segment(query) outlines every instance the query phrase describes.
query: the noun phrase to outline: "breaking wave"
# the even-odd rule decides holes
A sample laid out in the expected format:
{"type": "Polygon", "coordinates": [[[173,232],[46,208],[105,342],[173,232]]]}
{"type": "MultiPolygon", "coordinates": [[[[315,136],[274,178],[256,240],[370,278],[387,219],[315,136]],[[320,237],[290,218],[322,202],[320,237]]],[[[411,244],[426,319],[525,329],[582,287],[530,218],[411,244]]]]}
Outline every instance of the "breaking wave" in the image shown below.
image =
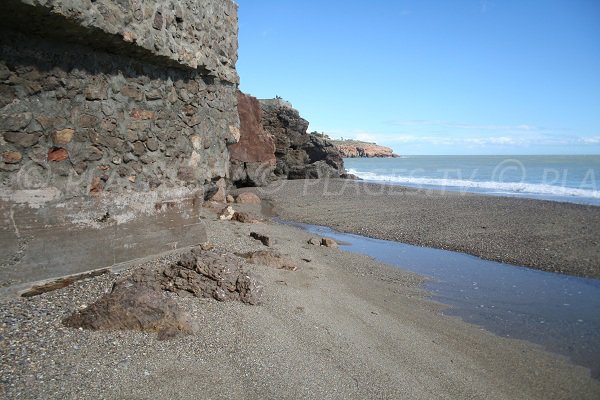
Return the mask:
{"type": "Polygon", "coordinates": [[[514,195],[525,194],[540,196],[563,197],[574,197],[594,199],[600,199],[600,190],[576,188],[539,183],[511,182],[483,181],[478,181],[455,179],[447,179],[420,177],[414,177],[394,175],[385,175],[372,172],[359,171],[354,169],[349,169],[348,172],[357,176],[367,181],[392,183],[416,187],[427,187],[472,192],[483,192],[488,193],[514,195]]]}

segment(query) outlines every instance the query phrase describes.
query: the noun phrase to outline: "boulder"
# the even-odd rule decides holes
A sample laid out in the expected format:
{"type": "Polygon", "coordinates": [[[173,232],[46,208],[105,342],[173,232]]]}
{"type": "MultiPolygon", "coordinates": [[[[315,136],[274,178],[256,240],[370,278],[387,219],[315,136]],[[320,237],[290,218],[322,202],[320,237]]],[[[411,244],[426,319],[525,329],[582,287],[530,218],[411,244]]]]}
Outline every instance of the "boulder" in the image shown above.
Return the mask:
{"type": "Polygon", "coordinates": [[[271,246],[271,241],[270,237],[256,232],[252,232],[251,231],[250,236],[256,240],[260,241],[264,246],[271,246]]]}
{"type": "Polygon", "coordinates": [[[259,204],[261,203],[261,199],[255,194],[251,192],[244,192],[239,194],[236,198],[236,203],[243,204],[259,204]]]}
{"type": "Polygon", "coordinates": [[[129,279],[115,283],[111,292],[103,296],[97,301],[84,309],[77,312],[63,320],[63,324],[70,327],[94,330],[134,330],[150,332],[158,332],[159,339],[168,339],[179,335],[192,333],[192,329],[188,321],[188,317],[180,310],[174,300],[166,298],[162,292],[146,285],[137,283],[129,279]]]}
{"type": "Polygon", "coordinates": [[[240,212],[236,211],[230,220],[235,221],[242,223],[256,223],[260,222],[259,220],[253,217],[249,214],[244,212],[240,212]]]}
{"type": "Polygon", "coordinates": [[[231,220],[235,214],[235,210],[230,206],[226,206],[218,215],[219,219],[222,220],[231,220]]]}
{"type": "Polygon", "coordinates": [[[327,247],[333,248],[337,248],[338,246],[337,242],[335,240],[328,238],[322,238],[321,241],[321,245],[327,247]]]}
{"type": "Polygon", "coordinates": [[[317,238],[310,238],[307,243],[313,245],[320,246],[321,244],[321,240],[317,238]]]}

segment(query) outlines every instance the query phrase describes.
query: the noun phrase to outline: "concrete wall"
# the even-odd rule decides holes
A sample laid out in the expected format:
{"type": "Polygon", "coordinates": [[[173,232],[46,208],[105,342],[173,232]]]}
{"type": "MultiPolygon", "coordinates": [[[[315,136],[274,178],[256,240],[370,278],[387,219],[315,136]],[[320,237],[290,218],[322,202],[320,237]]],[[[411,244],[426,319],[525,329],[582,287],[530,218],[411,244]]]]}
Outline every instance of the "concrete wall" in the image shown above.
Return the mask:
{"type": "Polygon", "coordinates": [[[237,6],[230,0],[167,1],[163,0],[46,0],[3,0],[0,4],[0,216],[2,223],[0,230],[0,285],[7,286],[100,267],[202,242],[205,235],[197,213],[206,186],[229,174],[227,145],[239,140],[239,123],[236,94],[238,78],[235,68],[237,56],[237,6]],[[133,227],[139,228],[140,234],[134,235],[133,227]]]}

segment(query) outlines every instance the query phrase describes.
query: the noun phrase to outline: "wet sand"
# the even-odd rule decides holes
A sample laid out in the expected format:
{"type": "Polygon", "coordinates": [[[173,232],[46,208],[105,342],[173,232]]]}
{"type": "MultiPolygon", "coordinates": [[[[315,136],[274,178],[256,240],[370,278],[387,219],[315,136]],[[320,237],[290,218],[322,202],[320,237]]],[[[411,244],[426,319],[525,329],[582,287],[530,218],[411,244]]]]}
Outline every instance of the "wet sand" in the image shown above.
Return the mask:
{"type": "MultiPolygon", "coordinates": [[[[565,358],[542,351],[540,347],[521,341],[497,337],[460,319],[439,315],[441,306],[426,300],[417,275],[380,264],[369,258],[335,249],[307,244],[310,234],[298,228],[271,223],[251,224],[217,220],[214,214],[203,211],[210,242],[224,251],[240,252],[263,249],[263,245],[248,236],[251,231],[267,234],[275,243],[272,247],[297,262],[300,268],[295,272],[254,266],[266,286],[263,305],[250,306],[235,302],[221,303],[211,299],[173,297],[193,319],[196,329],[193,335],[159,342],[155,334],[132,332],[96,332],[66,328],[59,323],[66,315],[100,297],[118,276],[107,274],[78,282],[66,288],[29,298],[1,299],[0,390],[3,398],[35,398],[58,399],[92,398],[223,399],[236,398],[259,399],[394,399],[469,398],[492,399],[594,399],[600,397],[600,382],[590,378],[589,370],[572,364],[565,358]]],[[[159,264],[169,259],[160,259],[146,264],[159,264]]]]}
{"type": "Polygon", "coordinates": [[[487,196],[464,193],[414,189],[399,186],[374,184],[357,181],[332,179],[330,180],[282,181],[260,191],[264,197],[271,198],[277,206],[275,211],[284,219],[328,226],[340,231],[389,240],[468,253],[487,259],[561,273],[600,279],[600,207],[517,198],[487,196]]]}

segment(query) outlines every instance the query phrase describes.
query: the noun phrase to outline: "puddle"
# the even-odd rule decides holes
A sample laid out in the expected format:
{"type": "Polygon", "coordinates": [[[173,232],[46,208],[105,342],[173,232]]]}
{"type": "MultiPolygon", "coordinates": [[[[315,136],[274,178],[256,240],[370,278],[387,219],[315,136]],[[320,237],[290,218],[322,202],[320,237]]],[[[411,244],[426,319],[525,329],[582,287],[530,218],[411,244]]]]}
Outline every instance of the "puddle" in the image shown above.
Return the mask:
{"type": "Polygon", "coordinates": [[[590,368],[594,379],[600,379],[600,280],[582,278],[547,272],[485,260],[467,254],[363,237],[358,235],[340,233],[326,227],[291,223],[317,235],[330,237],[339,242],[341,249],[370,256],[382,262],[432,278],[423,287],[432,293],[432,299],[451,306],[442,314],[457,316],[468,322],[481,326],[497,335],[525,340],[541,345],[547,350],[567,356],[575,363],[590,368]]]}

